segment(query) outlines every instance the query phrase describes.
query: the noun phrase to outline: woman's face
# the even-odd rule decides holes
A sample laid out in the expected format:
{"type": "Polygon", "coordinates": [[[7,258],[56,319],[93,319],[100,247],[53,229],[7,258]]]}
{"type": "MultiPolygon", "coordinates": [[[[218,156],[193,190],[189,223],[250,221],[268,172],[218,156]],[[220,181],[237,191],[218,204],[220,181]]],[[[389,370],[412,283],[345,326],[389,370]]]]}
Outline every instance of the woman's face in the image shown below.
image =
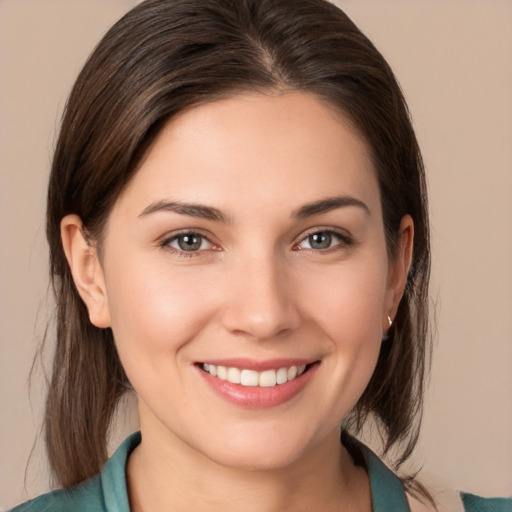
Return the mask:
{"type": "Polygon", "coordinates": [[[326,443],[337,443],[339,423],[359,399],[375,368],[382,336],[402,294],[413,227],[405,220],[402,225],[403,248],[391,263],[386,250],[378,185],[366,145],[354,129],[313,95],[297,92],[276,94],[247,94],[199,106],[175,118],[164,128],[136,174],[115,205],[108,220],[100,268],[95,277],[103,303],[89,309],[96,325],[111,325],[122,362],[139,399],[143,436],[191,449],[193,454],[227,465],[251,468],[283,467],[326,443]]]}

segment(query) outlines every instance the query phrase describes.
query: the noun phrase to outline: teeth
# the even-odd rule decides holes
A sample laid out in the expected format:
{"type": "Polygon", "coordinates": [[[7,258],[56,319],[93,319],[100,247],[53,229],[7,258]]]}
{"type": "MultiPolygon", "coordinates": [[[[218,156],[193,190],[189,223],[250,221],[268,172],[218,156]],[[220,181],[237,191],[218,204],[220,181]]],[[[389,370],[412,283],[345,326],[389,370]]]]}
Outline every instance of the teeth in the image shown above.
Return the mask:
{"type": "Polygon", "coordinates": [[[287,380],[292,380],[297,376],[298,370],[297,366],[291,366],[287,371],[287,380]]]}
{"type": "Polygon", "coordinates": [[[287,382],[288,380],[288,369],[286,368],[281,368],[277,371],[276,378],[277,384],[283,384],[287,382]]]}
{"type": "Polygon", "coordinates": [[[274,370],[268,370],[260,373],[259,378],[259,387],[272,387],[276,385],[277,383],[277,378],[276,371],[274,370]]]}
{"type": "MultiPolygon", "coordinates": [[[[222,366],[217,366],[217,377],[222,380],[227,380],[227,368],[222,366]]],[[[215,365],[209,365],[210,367],[215,365]]]]}
{"type": "Polygon", "coordinates": [[[258,386],[259,380],[259,376],[257,371],[255,371],[251,370],[245,369],[241,371],[241,384],[245,386],[258,386]]]}
{"type": "Polygon", "coordinates": [[[211,364],[202,364],[203,370],[207,372],[211,375],[225,381],[235,384],[240,384],[244,386],[272,387],[279,384],[283,384],[294,379],[304,373],[306,365],[284,367],[277,369],[266,370],[261,372],[247,369],[240,369],[233,367],[218,366],[211,364]]]}
{"type": "Polygon", "coordinates": [[[240,378],[241,373],[239,369],[235,368],[228,368],[227,373],[227,378],[228,382],[236,384],[240,384],[241,381],[240,378]]]}

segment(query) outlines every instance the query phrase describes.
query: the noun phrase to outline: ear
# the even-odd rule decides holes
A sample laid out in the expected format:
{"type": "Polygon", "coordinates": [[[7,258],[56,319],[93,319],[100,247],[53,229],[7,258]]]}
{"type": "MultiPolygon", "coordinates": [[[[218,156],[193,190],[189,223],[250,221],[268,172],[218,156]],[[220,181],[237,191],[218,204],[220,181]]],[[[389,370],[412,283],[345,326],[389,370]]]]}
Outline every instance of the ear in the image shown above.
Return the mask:
{"type": "Polygon", "coordinates": [[[61,236],[64,252],[76,287],[88,310],[91,323],[97,327],[103,328],[110,327],[111,322],[104,276],[96,248],[92,245],[86,237],[80,217],[76,215],[66,215],[61,222],[61,236]]]}
{"type": "Polygon", "coordinates": [[[392,321],[395,318],[398,307],[406,286],[408,273],[412,262],[414,231],[414,224],[410,215],[405,215],[402,219],[399,229],[398,238],[398,246],[395,251],[394,258],[390,261],[388,279],[387,298],[385,306],[385,311],[383,311],[383,332],[386,332],[390,327],[388,315],[392,321]]]}

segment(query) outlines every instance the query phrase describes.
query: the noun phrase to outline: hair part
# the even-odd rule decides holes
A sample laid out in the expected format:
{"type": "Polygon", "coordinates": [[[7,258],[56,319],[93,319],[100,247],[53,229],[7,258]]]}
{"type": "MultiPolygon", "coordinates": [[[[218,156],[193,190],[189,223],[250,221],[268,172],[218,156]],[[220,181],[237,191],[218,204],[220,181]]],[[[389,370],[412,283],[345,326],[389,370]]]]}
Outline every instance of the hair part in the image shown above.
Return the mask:
{"type": "Polygon", "coordinates": [[[50,273],[56,300],[57,333],[53,370],[46,406],[45,435],[51,469],[62,486],[70,486],[96,474],[106,461],[108,430],[117,405],[129,383],[118,356],[111,330],[96,328],[90,323],[87,310],[76,289],[61,245],[60,224],[64,216],[73,213],[81,217],[86,233],[100,245],[109,213],[163,126],[176,115],[197,105],[243,92],[288,89],[313,93],[350,121],[358,130],[369,147],[380,189],[388,253],[394,256],[401,219],[409,213],[415,225],[413,259],[405,291],[387,341],[383,342],[375,372],[351,416],[348,427],[356,433],[370,416],[382,426],[385,450],[400,446],[397,467],[409,456],[417,441],[423,401],[423,390],[428,360],[428,290],[430,258],[427,198],[422,160],[403,95],[389,66],[372,44],[342,11],[325,0],[148,0],[135,7],[109,30],[92,54],[77,79],[67,103],[53,161],[48,192],[47,235],[50,247],[50,273]]]}

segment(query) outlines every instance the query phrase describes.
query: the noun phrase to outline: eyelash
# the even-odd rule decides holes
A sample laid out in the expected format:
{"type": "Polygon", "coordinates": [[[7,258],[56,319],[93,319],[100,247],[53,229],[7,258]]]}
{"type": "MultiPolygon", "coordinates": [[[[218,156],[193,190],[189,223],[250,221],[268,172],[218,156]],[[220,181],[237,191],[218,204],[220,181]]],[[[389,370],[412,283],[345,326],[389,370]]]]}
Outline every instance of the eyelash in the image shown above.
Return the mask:
{"type": "MultiPolygon", "coordinates": [[[[355,241],[349,236],[336,230],[326,228],[322,229],[315,228],[308,233],[301,235],[301,239],[293,245],[293,250],[298,251],[308,250],[318,254],[324,254],[334,252],[352,246],[355,241]],[[316,235],[321,235],[329,237],[329,247],[316,249],[311,246],[312,238],[316,235]],[[309,247],[300,247],[305,242],[309,242],[309,247]],[[331,245],[334,238],[337,242],[331,245]]],[[[200,256],[205,250],[221,250],[207,236],[197,231],[182,231],[171,236],[163,240],[160,244],[160,246],[179,256],[188,258],[200,256]],[[200,244],[197,250],[188,251],[179,247],[173,247],[171,244],[175,242],[179,243],[180,238],[188,237],[199,239],[200,244]],[[208,248],[201,248],[204,243],[210,244],[208,248]]]]}
{"type": "Polygon", "coordinates": [[[339,231],[327,228],[323,229],[316,228],[301,236],[300,241],[293,246],[294,250],[299,251],[306,250],[321,254],[325,254],[337,251],[354,245],[354,241],[351,237],[344,233],[339,232],[339,231]],[[316,235],[325,235],[329,237],[329,241],[332,242],[332,238],[337,239],[337,242],[325,248],[317,249],[311,247],[311,238],[316,235]],[[310,247],[305,248],[299,246],[305,242],[309,242],[310,247]]]}
{"type": "Polygon", "coordinates": [[[160,244],[160,246],[181,257],[189,258],[198,256],[206,250],[220,250],[213,242],[211,242],[207,236],[197,231],[182,231],[171,236],[163,240],[160,244]],[[200,247],[196,250],[188,251],[178,247],[174,247],[171,245],[174,241],[178,243],[179,239],[184,237],[196,238],[200,240],[200,247]],[[204,242],[209,243],[210,247],[201,249],[204,242]]]}

